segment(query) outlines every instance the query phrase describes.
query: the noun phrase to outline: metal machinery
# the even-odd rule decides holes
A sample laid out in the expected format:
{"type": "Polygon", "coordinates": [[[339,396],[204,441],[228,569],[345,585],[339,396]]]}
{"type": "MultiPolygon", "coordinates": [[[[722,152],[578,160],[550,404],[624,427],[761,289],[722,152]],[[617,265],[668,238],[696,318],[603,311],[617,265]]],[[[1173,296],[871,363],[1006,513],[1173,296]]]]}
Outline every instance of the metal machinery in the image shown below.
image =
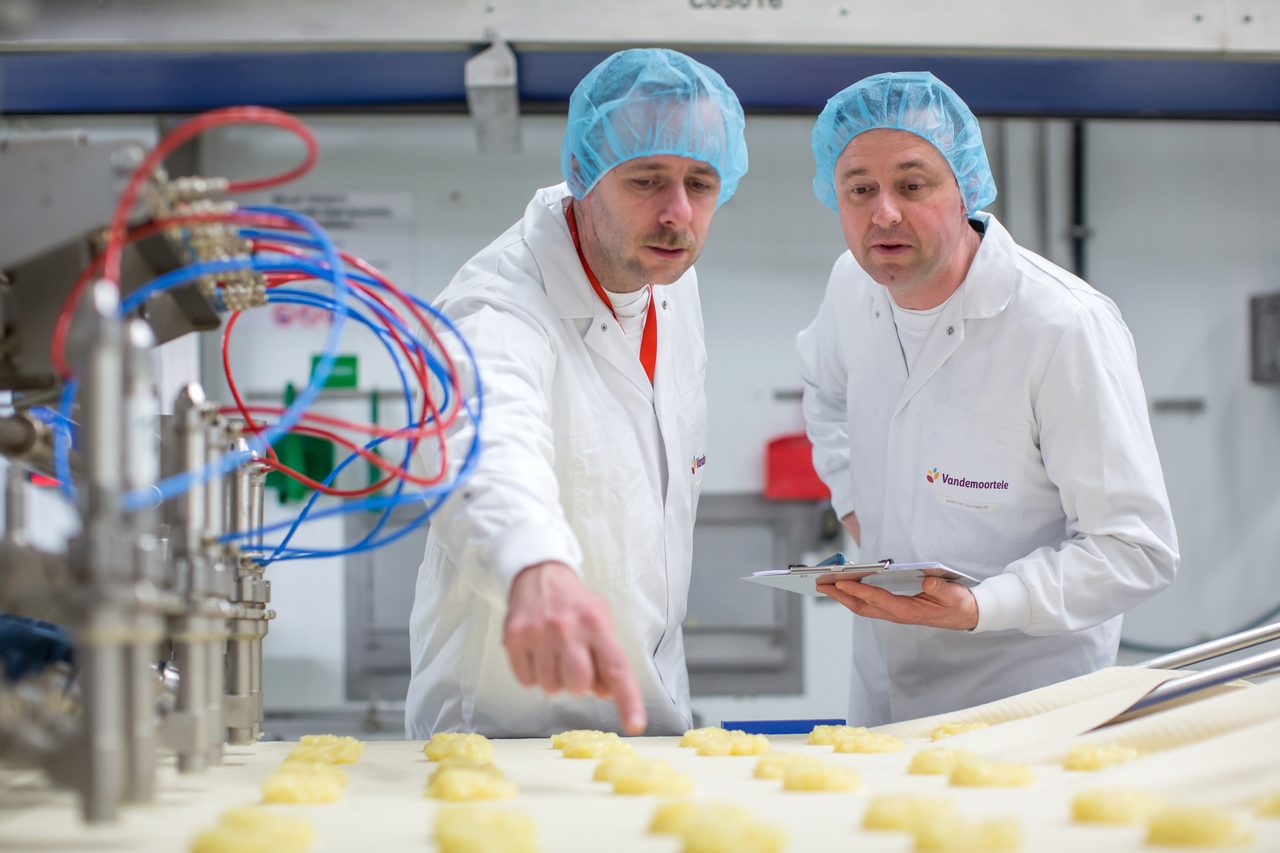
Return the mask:
{"type": "MultiPolygon", "coordinates": [[[[338,513],[422,503],[427,491],[403,493],[410,456],[423,434],[439,435],[462,410],[478,424],[479,408],[471,410],[424,301],[403,292],[364,260],[341,251],[312,219],[282,207],[236,205],[227,195],[278,185],[304,174],[316,161],[317,145],[306,125],[277,110],[243,106],[202,114],[177,126],[152,146],[81,131],[22,134],[0,142],[0,183],[11,189],[0,227],[0,389],[9,391],[11,413],[0,416],[0,453],[8,459],[4,535],[0,540],[0,641],[5,677],[0,680],[0,757],[42,767],[56,784],[76,790],[87,822],[111,821],[122,804],[152,801],[160,749],[173,753],[179,773],[196,773],[221,762],[224,746],[253,744],[263,735],[262,643],[273,615],[264,568],[273,558],[304,559],[316,555],[287,543],[313,505],[308,502],[281,543],[263,545],[266,470],[273,469],[303,480],[315,491],[369,500],[345,502],[338,513]],[[219,408],[196,382],[184,384],[164,415],[153,369],[155,346],[190,332],[231,328],[239,313],[277,300],[320,307],[335,315],[305,391],[283,409],[247,406],[231,384],[237,407],[219,408]],[[369,325],[394,355],[393,342],[421,386],[421,412],[399,429],[328,420],[329,427],[361,433],[364,447],[305,420],[334,363],[343,325],[349,317],[369,325]],[[301,165],[279,175],[242,181],[169,176],[163,165],[182,145],[209,129],[234,124],[260,124],[290,131],[307,149],[301,165]],[[43,551],[25,537],[29,476],[54,482],[73,506],[80,525],[63,550],[43,551]],[[318,433],[354,452],[321,484],[279,462],[272,444],[287,432],[318,433]],[[331,486],[338,471],[361,455],[381,463],[387,476],[367,487],[345,491],[331,486]],[[404,459],[391,465],[372,451],[392,439],[404,442],[404,459]],[[308,286],[333,285],[333,300],[308,286]],[[447,388],[449,404],[433,402],[447,388]]],[[[457,484],[443,464],[429,495],[442,498],[457,484]]],[[[371,533],[355,548],[384,545],[371,533]]],[[[437,502],[408,522],[424,524],[437,502]]]]}
{"type": "MultiPolygon", "coordinates": [[[[63,672],[19,682],[5,693],[0,708],[0,749],[44,766],[55,781],[79,790],[87,821],[112,820],[121,804],[150,801],[158,747],[173,749],[183,770],[198,770],[218,761],[223,743],[250,743],[261,735],[261,643],[273,614],[261,568],[223,535],[262,528],[264,469],[253,457],[166,503],[125,512],[123,496],[168,476],[199,470],[231,448],[248,449],[238,423],[220,415],[196,383],[182,389],[171,416],[163,416],[152,376],[152,351],[157,339],[219,325],[210,283],[186,285],[156,303],[147,320],[120,316],[118,294],[180,264],[180,249],[161,233],[133,245],[124,261],[121,289],[101,280],[91,285],[75,317],[68,350],[74,374],[80,378],[79,449],[69,454],[79,491],[80,531],[63,555],[42,552],[24,540],[24,483],[30,470],[54,476],[53,427],[25,404],[60,386],[48,360],[53,321],[78,271],[102,244],[99,229],[18,258],[11,240],[6,242],[0,296],[5,322],[0,334],[0,386],[14,391],[15,413],[0,419],[0,449],[8,458],[5,535],[0,544],[0,610],[48,620],[70,629],[79,681],[69,685],[63,672]]],[[[93,144],[72,138],[48,140],[39,154],[58,167],[51,173],[76,182],[113,173],[121,161],[137,163],[136,147],[93,144]]],[[[186,208],[213,187],[196,182],[164,180],[153,186],[153,215],[186,208]]],[[[0,158],[5,186],[30,186],[23,174],[34,150],[0,158]]],[[[84,215],[73,187],[45,184],[41,190],[57,199],[69,221],[84,215]]]]}

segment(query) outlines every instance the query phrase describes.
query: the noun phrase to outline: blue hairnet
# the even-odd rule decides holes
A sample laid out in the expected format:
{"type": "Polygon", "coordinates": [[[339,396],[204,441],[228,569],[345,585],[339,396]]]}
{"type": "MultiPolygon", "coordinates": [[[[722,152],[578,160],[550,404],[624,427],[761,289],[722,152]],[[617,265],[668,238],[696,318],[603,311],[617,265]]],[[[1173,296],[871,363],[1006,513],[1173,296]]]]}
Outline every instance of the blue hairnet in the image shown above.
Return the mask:
{"type": "Polygon", "coordinates": [[[977,118],[955,92],[929,72],[895,72],[870,76],[848,87],[829,99],[812,132],[812,146],[816,167],[813,189],[819,200],[833,210],[838,210],[834,178],[836,161],[854,137],[866,131],[876,129],[895,129],[911,132],[931,143],[949,163],[961,191],[967,211],[970,215],[994,201],[997,191],[988,162],[977,118]]]}
{"type": "Polygon", "coordinates": [[[628,160],[655,155],[673,155],[706,162],[718,172],[721,181],[717,207],[731,198],[748,167],[744,115],[737,97],[717,72],[678,52],[666,49],[631,49],[612,54],[589,73],[577,86],[570,97],[568,123],[562,148],[562,173],[574,197],[583,198],[607,171],[628,160]]]}

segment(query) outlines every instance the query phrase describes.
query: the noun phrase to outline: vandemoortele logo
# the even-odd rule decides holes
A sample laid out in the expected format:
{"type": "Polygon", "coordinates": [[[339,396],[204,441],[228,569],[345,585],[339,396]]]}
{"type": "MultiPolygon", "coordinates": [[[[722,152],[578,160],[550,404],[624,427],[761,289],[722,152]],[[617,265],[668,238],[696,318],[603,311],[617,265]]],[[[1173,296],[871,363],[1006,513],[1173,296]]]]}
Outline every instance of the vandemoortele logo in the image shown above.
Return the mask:
{"type": "Polygon", "coordinates": [[[706,463],[706,456],[705,454],[698,457],[691,459],[691,473],[696,474],[698,468],[704,467],[706,463]]]}
{"type": "Polygon", "coordinates": [[[939,482],[951,486],[979,490],[1009,490],[1009,484],[1002,480],[973,480],[963,477],[957,478],[945,473],[940,473],[937,467],[926,470],[926,478],[929,483],[939,482]]]}

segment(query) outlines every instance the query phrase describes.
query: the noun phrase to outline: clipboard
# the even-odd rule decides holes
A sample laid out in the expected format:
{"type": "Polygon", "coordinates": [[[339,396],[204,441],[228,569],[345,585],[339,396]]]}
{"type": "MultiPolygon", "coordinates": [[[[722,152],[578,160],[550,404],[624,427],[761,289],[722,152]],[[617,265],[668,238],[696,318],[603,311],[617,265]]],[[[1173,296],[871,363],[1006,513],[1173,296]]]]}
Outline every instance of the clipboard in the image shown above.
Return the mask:
{"type": "Polygon", "coordinates": [[[851,580],[872,584],[899,595],[913,595],[919,593],[924,577],[938,577],[970,587],[978,585],[978,579],[937,562],[896,563],[891,559],[865,563],[849,563],[842,553],[838,553],[814,566],[792,565],[782,570],[768,570],[754,573],[741,579],[792,592],[817,597],[823,596],[818,587],[822,584],[833,584],[839,580],[851,580]]]}

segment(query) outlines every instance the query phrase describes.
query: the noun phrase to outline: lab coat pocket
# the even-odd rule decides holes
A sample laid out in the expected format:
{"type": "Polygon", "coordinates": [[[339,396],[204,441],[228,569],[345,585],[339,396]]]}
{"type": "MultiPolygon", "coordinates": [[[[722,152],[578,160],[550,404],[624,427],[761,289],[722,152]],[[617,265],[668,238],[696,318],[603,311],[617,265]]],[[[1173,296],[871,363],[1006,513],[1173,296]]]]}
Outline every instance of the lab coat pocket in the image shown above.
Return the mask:
{"type": "Polygon", "coordinates": [[[983,576],[1000,572],[1008,561],[1005,552],[1010,530],[1017,528],[1021,516],[1020,495],[1025,488],[1026,448],[1025,430],[1021,425],[934,402],[927,410],[916,471],[910,474],[917,482],[914,518],[918,521],[914,536],[921,547],[920,553],[966,571],[977,571],[983,576]]]}
{"type": "Polygon", "coordinates": [[[582,549],[584,576],[589,583],[602,586],[628,585],[634,581],[644,556],[652,552],[651,537],[644,535],[655,522],[653,501],[633,429],[622,419],[603,419],[592,426],[571,434],[572,464],[570,491],[572,498],[568,513],[569,522],[582,549]]]}

